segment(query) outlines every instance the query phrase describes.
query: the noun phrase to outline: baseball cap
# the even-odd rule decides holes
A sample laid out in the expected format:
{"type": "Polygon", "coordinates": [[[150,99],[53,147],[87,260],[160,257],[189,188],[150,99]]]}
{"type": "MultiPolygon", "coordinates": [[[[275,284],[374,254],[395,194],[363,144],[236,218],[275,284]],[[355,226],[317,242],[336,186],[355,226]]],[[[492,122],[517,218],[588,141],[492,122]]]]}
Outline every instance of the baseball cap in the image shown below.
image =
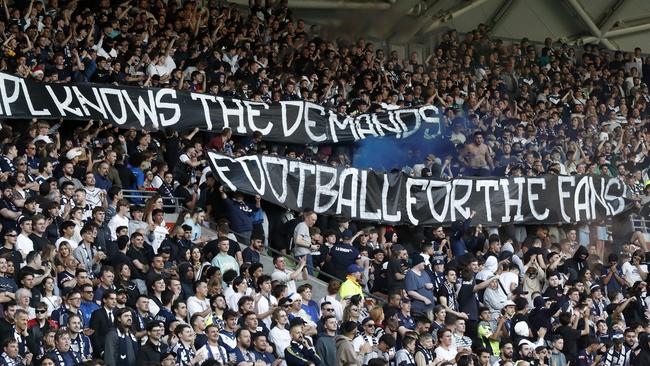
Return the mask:
{"type": "Polygon", "coordinates": [[[530,340],[526,339],[521,339],[518,345],[520,348],[523,345],[527,345],[525,344],[532,346],[533,346],[533,344],[530,340]]]}
{"type": "Polygon", "coordinates": [[[593,292],[601,289],[601,287],[597,284],[592,284],[590,287],[590,293],[594,293],[593,292]]]}
{"type": "Polygon", "coordinates": [[[504,305],[504,307],[512,306],[516,306],[517,305],[513,302],[515,301],[509,300],[507,300],[504,305]]]}
{"type": "Polygon", "coordinates": [[[443,265],[445,264],[444,257],[442,256],[435,256],[431,261],[432,265],[443,265]]]}
{"type": "Polygon", "coordinates": [[[73,148],[69,150],[68,151],[66,154],[66,158],[69,160],[71,160],[82,155],[82,153],[80,149],[78,148],[73,148]]]}
{"type": "Polygon", "coordinates": [[[350,264],[347,269],[348,273],[364,272],[362,271],[364,271],[362,267],[356,264],[350,264]]]}
{"type": "Polygon", "coordinates": [[[392,251],[395,252],[405,250],[405,248],[400,244],[394,244],[392,247],[392,251]]]}

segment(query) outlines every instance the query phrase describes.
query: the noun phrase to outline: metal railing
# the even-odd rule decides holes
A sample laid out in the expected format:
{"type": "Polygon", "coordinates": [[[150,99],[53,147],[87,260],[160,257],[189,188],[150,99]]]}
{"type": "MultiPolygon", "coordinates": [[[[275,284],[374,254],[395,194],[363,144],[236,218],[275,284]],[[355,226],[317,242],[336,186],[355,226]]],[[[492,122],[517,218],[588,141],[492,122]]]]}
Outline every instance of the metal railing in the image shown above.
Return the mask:
{"type": "Polygon", "coordinates": [[[632,223],[634,229],[643,233],[646,234],[650,233],[649,226],[650,228],[650,223],[644,217],[637,215],[630,215],[630,219],[632,223]]]}
{"type": "MultiPolygon", "coordinates": [[[[286,263],[292,263],[294,267],[297,265],[298,261],[294,256],[286,255],[279,251],[266,245],[266,253],[261,253],[268,255],[269,251],[271,253],[270,257],[273,258],[278,257],[282,257],[289,261],[286,263]]],[[[378,305],[382,305],[386,303],[386,299],[373,294],[363,289],[363,294],[365,298],[370,298],[375,300],[378,305]]],[[[319,275],[326,277],[330,281],[335,279],[342,282],[344,281],[328,273],[323,271],[319,271],[319,275]]],[[[319,279],[313,275],[309,275],[309,279],[318,283],[323,283],[321,284],[326,287],[329,285],[327,283],[319,279]]],[[[246,247],[247,245],[241,243],[238,238],[237,243],[242,247],[246,247]]],[[[238,234],[232,233],[236,236],[238,234]]]]}
{"type": "MultiPolygon", "coordinates": [[[[128,200],[132,202],[135,200],[142,200],[143,205],[148,198],[158,194],[157,191],[141,190],[132,190],[122,189],[123,197],[128,200]]],[[[166,204],[170,197],[163,197],[163,208],[174,208],[175,212],[179,212],[184,207],[182,204],[182,198],[178,197],[172,197],[174,204],[166,204]]]]}

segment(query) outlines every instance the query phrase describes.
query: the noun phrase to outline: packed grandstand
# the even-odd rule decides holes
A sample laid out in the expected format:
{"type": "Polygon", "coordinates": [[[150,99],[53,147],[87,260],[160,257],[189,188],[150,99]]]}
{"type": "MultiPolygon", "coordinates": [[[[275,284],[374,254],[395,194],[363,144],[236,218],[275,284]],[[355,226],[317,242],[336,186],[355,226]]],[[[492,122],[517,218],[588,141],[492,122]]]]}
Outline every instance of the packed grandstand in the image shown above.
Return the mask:
{"type": "MultiPolygon", "coordinates": [[[[436,128],[412,130],[412,139],[364,138],[359,126],[344,144],[327,135],[325,143],[286,143],[261,131],[243,134],[235,128],[140,128],[106,119],[6,118],[0,128],[0,364],[8,366],[135,365],[327,366],[625,366],[650,364],[650,299],[647,292],[648,246],[645,234],[630,219],[646,217],[647,189],[650,62],[638,49],[612,52],[590,45],[576,47],[548,38],[544,45],[491,38],[484,24],[467,33],[445,32],[430,55],[400,55],[358,37],[351,43],[324,38],[316,28],[293,16],[287,1],[251,1],[248,8],[219,1],[116,1],[0,0],[1,80],[18,75],[32,89],[70,85],[155,90],[166,88],[213,101],[245,101],[250,115],[252,106],[307,106],[304,123],[310,123],[309,108],[327,110],[358,120],[365,118],[389,132],[383,120],[410,128],[399,112],[406,109],[418,121],[435,121],[436,128]],[[310,184],[302,184],[280,201],[272,183],[264,193],[229,181],[217,160],[242,161],[255,156],[298,164],[301,177],[315,171],[356,171],[375,206],[384,208],[374,221],[338,196],[338,206],[326,209],[301,204],[310,184]],[[431,209],[428,221],[411,207],[421,199],[407,192],[401,216],[392,211],[388,184],[373,186],[364,168],[403,179],[408,188],[416,180],[442,201],[463,184],[476,184],[486,197],[449,204],[449,217],[431,209]],[[549,187],[559,181],[558,205],[550,204],[549,187]],[[580,186],[592,189],[570,209],[567,202],[581,195],[580,186]],[[489,205],[490,189],[506,196],[489,205]],[[436,118],[418,112],[436,110],[436,118]]],[[[0,115],[7,117],[15,98],[1,85],[0,115]]],[[[26,104],[32,112],[37,99],[26,104]]]]}

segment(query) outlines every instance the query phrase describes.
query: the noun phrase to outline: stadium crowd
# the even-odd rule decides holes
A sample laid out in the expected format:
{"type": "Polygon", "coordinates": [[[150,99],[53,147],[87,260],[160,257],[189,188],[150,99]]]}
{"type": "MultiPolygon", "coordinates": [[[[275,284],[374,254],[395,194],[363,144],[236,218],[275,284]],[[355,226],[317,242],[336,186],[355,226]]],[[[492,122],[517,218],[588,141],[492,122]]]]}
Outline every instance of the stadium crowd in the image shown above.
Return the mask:
{"type": "MultiPolygon", "coordinates": [[[[266,142],[260,133],[241,138],[231,132],[122,130],[104,122],[3,121],[0,131],[0,239],[0,365],[91,365],[382,366],[625,366],[650,364],[650,299],[647,293],[647,243],[623,217],[609,234],[605,221],[566,226],[553,225],[485,227],[467,221],[439,227],[391,227],[351,222],[348,218],[291,212],[238,192],[226,192],[212,174],[205,161],[208,147],[230,155],[275,154],[333,165],[350,165],[354,157],[354,146],[288,146],[266,142]],[[312,274],[328,282],[327,296],[314,300],[310,284],[300,284],[312,274]],[[272,269],[259,263],[269,248],[288,256],[274,256],[272,269]],[[151,190],[155,195],[124,198],[123,190],[151,190]],[[175,224],[164,219],[176,206],[183,207],[175,224]],[[215,237],[205,234],[208,224],[219,234],[215,237]]],[[[542,174],[590,174],[620,177],[642,204],[647,201],[643,175],[648,165],[648,118],[650,58],[643,59],[641,52],[609,52],[590,45],[579,49],[547,39],[544,45],[491,39],[484,24],[461,36],[455,31],[446,32],[429,57],[412,53],[403,59],[360,38],[353,43],[323,39],[319,28],[294,18],[286,0],[252,1],[247,9],[217,1],[116,1],[0,0],[1,71],[49,83],[110,83],[148,87],[166,87],[262,101],[309,100],[349,115],[432,103],[444,112],[442,136],[435,143],[445,145],[445,155],[404,146],[408,175],[449,179],[459,176],[534,176],[542,174]]]]}

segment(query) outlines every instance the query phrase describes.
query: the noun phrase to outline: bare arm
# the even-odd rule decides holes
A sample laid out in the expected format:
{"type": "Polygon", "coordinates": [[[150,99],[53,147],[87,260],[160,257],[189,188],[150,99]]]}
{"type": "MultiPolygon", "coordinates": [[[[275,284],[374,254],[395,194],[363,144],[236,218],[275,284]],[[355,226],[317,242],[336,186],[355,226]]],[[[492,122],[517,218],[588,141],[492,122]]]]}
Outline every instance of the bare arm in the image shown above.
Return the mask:
{"type": "Polygon", "coordinates": [[[474,286],[473,288],[473,292],[477,292],[488,287],[491,281],[495,280],[496,278],[498,281],[499,276],[493,276],[493,277],[474,286]]]}

